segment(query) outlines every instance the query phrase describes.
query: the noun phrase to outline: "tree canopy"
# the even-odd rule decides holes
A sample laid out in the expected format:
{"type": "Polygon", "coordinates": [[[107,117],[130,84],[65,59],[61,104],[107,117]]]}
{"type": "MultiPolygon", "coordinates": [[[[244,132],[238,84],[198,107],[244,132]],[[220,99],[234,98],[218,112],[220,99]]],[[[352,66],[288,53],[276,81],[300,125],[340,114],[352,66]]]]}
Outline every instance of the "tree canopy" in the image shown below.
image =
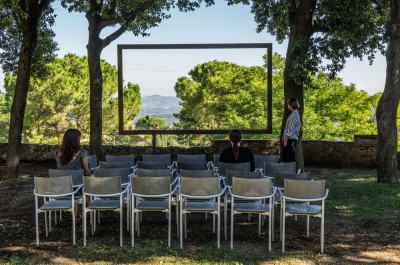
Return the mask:
{"type": "MultiPolygon", "coordinates": [[[[179,78],[175,86],[176,94],[182,101],[182,111],[176,115],[180,122],[176,127],[187,129],[246,128],[266,128],[266,73],[264,67],[246,67],[226,62],[213,61],[197,65],[189,72],[190,78],[186,77],[179,78]]],[[[339,78],[331,79],[326,73],[320,72],[316,75],[310,75],[310,84],[305,89],[305,100],[307,104],[304,109],[304,135],[305,139],[324,140],[352,140],[355,134],[371,134],[376,133],[375,110],[380,93],[370,96],[364,91],[357,91],[354,85],[345,86],[339,78]]],[[[279,106],[286,106],[283,96],[283,78],[285,58],[274,53],[273,62],[273,138],[279,138],[283,109],[279,106]]]]}
{"type": "MultiPolygon", "coordinates": [[[[83,143],[88,143],[89,129],[89,80],[87,58],[86,56],[81,57],[73,54],[67,54],[62,58],[58,58],[47,65],[49,72],[48,78],[44,79],[36,78],[32,78],[31,85],[31,90],[28,97],[25,122],[24,127],[24,142],[32,143],[60,144],[64,131],[69,128],[78,128],[83,134],[82,139],[83,143]]],[[[117,68],[102,60],[101,65],[104,75],[102,108],[104,112],[103,118],[105,142],[118,142],[118,100],[116,95],[117,89],[117,68]]],[[[133,127],[133,120],[140,110],[141,103],[140,90],[139,86],[129,83],[124,89],[124,97],[125,105],[124,116],[126,123],[133,127]]],[[[7,76],[5,85],[7,102],[12,101],[15,84],[16,76],[7,76]]]]}

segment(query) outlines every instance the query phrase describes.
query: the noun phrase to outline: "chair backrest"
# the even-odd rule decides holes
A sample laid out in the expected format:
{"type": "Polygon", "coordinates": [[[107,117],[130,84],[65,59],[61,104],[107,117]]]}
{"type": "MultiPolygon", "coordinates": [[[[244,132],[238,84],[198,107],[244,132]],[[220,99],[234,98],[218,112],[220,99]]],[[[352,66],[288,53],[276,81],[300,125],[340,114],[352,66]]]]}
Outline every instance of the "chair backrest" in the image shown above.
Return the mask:
{"type": "Polygon", "coordinates": [[[130,164],[132,163],[128,161],[118,162],[110,162],[100,161],[99,164],[99,168],[126,168],[130,170],[130,169],[133,164],[130,164]]]}
{"type": "Polygon", "coordinates": [[[208,168],[208,166],[206,162],[182,162],[178,161],[177,164],[177,168],[179,175],[181,169],[192,170],[207,170],[208,168]]]}
{"type": "Polygon", "coordinates": [[[146,195],[166,194],[170,192],[170,178],[168,177],[153,177],[149,178],[145,177],[137,177],[132,179],[132,185],[134,194],[135,193],[146,195]]]}
{"type": "Polygon", "coordinates": [[[92,169],[98,166],[98,164],[97,155],[88,155],[87,157],[88,159],[89,169],[92,169]]]}
{"type": "Polygon", "coordinates": [[[261,178],[257,179],[253,179],[233,177],[232,180],[232,194],[238,195],[240,196],[255,197],[268,196],[272,194],[272,183],[271,179],[261,178]]]}
{"type": "Polygon", "coordinates": [[[310,172],[296,173],[292,173],[276,172],[275,170],[274,174],[273,183],[273,187],[284,188],[284,180],[287,179],[307,180],[310,180],[310,172]]]}
{"type": "Polygon", "coordinates": [[[129,175],[130,172],[128,168],[98,168],[94,170],[94,177],[113,177],[120,176],[121,178],[121,182],[124,183],[129,183],[130,180],[129,175]]]}
{"type": "Polygon", "coordinates": [[[138,168],[136,171],[136,176],[139,177],[171,177],[171,171],[168,169],[150,169],[138,168]]]}
{"type": "Polygon", "coordinates": [[[228,170],[237,171],[241,171],[250,172],[250,164],[249,162],[241,163],[230,163],[220,162],[219,164],[218,171],[219,175],[224,176],[226,176],[226,171],[228,170]]]}
{"type": "Polygon", "coordinates": [[[269,177],[273,177],[274,175],[274,171],[278,172],[291,173],[296,173],[296,162],[276,163],[264,162],[264,168],[263,166],[264,171],[264,175],[269,177]]]}
{"type": "Polygon", "coordinates": [[[194,178],[211,178],[215,177],[214,171],[212,170],[193,170],[181,169],[180,174],[181,177],[194,178]]]}
{"type": "Polygon", "coordinates": [[[46,195],[58,195],[63,194],[70,193],[73,191],[73,187],[72,176],[61,176],[57,177],[53,177],[49,178],[45,177],[34,177],[35,191],[37,194],[46,195]]]}
{"type": "Polygon", "coordinates": [[[226,185],[231,186],[232,184],[232,179],[233,177],[240,178],[254,179],[258,179],[262,178],[262,173],[258,171],[254,172],[240,171],[226,170],[226,185]]]}
{"type": "Polygon", "coordinates": [[[256,155],[255,153],[254,157],[255,165],[256,168],[263,168],[264,162],[277,163],[278,163],[279,157],[280,156],[274,155],[256,155]]]}
{"type": "Polygon", "coordinates": [[[111,177],[84,177],[84,192],[93,194],[104,195],[118,193],[122,192],[121,191],[121,177],[119,176],[115,176],[111,177]]]}
{"type": "Polygon", "coordinates": [[[137,164],[137,168],[154,169],[167,169],[169,164],[168,164],[165,162],[144,162],[138,161],[137,164]]]}
{"type": "Polygon", "coordinates": [[[142,154],[142,162],[160,162],[167,163],[169,167],[169,164],[170,166],[172,161],[171,157],[171,154],[160,154],[156,155],[146,154],[142,154]]]}
{"type": "Polygon", "coordinates": [[[121,162],[126,162],[126,161],[130,162],[132,166],[135,164],[134,161],[134,155],[132,154],[128,154],[130,155],[106,155],[106,162],[112,162],[110,163],[121,162]]]}
{"type": "Polygon", "coordinates": [[[213,161],[214,167],[219,167],[219,164],[220,154],[213,154],[213,161]]]}
{"type": "Polygon", "coordinates": [[[320,198],[324,196],[325,192],[325,180],[299,180],[285,179],[284,182],[284,195],[287,196],[295,198],[306,199],[311,199],[320,198]]]}
{"type": "Polygon", "coordinates": [[[181,193],[188,195],[197,196],[206,196],[218,194],[220,191],[220,182],[219,178],[195,178],[181,177],[181,193]]]}
{"type": "Polygon", "coordinates": [[[50,178],[55,177],[68,176],[72,176],[72,181],[74,186],[80,185],[83,184],[84,169],[72,170],[63,170],[53,169],[49,169],[48,172],[48,174],[50,178]]]}
{"type": "Polygon", "coordinates": [[[185,154],[178,154],[177,157],[177,162],[183,162],[200,163],[206,163],[206,155],[204,154],[187,155],[185,154]]]}

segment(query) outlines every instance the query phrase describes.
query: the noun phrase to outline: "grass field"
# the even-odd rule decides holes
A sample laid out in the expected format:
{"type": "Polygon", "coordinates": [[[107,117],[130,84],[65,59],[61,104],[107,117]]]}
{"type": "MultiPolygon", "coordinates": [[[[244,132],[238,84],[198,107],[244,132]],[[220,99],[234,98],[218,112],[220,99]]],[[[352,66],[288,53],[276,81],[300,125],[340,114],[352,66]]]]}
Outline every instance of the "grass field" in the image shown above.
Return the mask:
{"type": "Polygon", "coordinates": [[[41,226],[41,246],[35,247],[34,212],[32,185],[32,179],[25,177],[21,183],[11,187],[16,193],[0,191],[0,203],[9,203],[11,212],[6,212],[2,207],[0,222],[0,264],[7,264],[400,264],[400,185],[377,184],[375,170],[324,170],[318,169],[311,172],[312,179],[325,179],[330,192],[327,202],[325,233],[326,241],[324,254],[319,254],[319,219],[312,219],[310,239],[305,237],[305,222],[301,217],[296,221],[292,218],[287,225],[286,253],[282,253],[279,238],[279,216],[275,220],[275,232],[272,252],[268,252],[266,236],[258,237],[256,217],[249,221],[246,216],[240,216],[235,227],[235,239],[233,252],[229,247],[229,240],[225,241],[221,232],[221,249],[216,249],[216,238],[211,230],[211,219],[205,220],[202,214],[188,220],[188,238],[184,242],[184,249],[180,250],[175,228],[173,232],[172,248],[167,248],[167,236],[165,215],[149,214],[144,217],[141,237],[137,238],[134,250],[130,246],[129,232],[124,232],[124,247],[118,247],[118,230],[117,215],[105,215],[94,236],[88,236],[88,246],[83,248],[80,225],[77,230],[77,246],[71,246],[70,221],[67,216],[46,239],[41,226]],[[30,201],[24,201],[25,215],[20,215],[13,207],[13,200],[17,200],[16,206],[23,202],[16,197],[24,194],[30,201]]]}

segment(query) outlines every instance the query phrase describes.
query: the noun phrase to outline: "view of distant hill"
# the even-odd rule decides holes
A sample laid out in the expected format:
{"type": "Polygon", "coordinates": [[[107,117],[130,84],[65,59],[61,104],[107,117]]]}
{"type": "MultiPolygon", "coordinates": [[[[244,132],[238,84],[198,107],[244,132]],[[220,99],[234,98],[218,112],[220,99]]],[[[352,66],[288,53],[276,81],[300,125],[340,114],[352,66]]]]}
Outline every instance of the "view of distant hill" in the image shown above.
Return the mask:
{"type": "Polygon", "coordinates": [[[179,104],[179,99],[175,97],[171,96],[152,95],[150,96],[146,96],[142,97],[142,105],[140,113],[138,118],[134,122],[143,117],[147,115],[151,117],[158,117],[164,119],[169,126],[172,126],[174,122],[176,123],[179,121],[172,115],[175,113],[179,113],[181,108],[179,104]]]}

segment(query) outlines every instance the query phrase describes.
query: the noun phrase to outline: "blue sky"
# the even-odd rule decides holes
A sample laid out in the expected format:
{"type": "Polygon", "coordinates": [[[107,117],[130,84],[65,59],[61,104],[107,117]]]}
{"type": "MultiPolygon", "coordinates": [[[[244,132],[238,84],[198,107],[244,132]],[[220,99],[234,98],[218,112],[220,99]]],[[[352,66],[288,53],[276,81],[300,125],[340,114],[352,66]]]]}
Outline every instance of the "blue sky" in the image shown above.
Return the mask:
{"type": "MultiPolygon", "coordinates": [[[[183,13],[174,10],[170,19],[164,21],[156,28],[150,30],[151,37],[137,37],[127,32],[103,50],[102,58],[113,65],[117,65],[117,44],[160,44],[183,43],[273,43],[273,51],[285,56],[287,43],[280,44],[276,43],[274,38],[265,31],[261,33],[256,33],[256,24],[248,6],[241,5],[227,6],[223,1],[217,1],[216,5],[207,8],[203,7],[193,12],[183,13]]],[[[208,50],[199,50],[179,51],[175,50],[166,52],[152,51],[131,51],[124,53],[124,80],[138,83],[141,87],[143,95],[157,94],[166,95],[174,95],[173,84],[177,77],[185,75],[195,64],[212,60],[228,60],[244,65],[262,65],[261,55],[266,51],[260,50],[226,50],[222,51],[208,50]]],[[[58,5],[54,5],[57,16],[54,29],[59,47],[58,56],[62,57],[67,53],[74,53],[82,56],[87,54],[86,47],[88,36],[88,23],[83,13],[69,13],[58,5]]],[[[339,75],[345,84],[354,83],[359,90],[363,89],[372,94],[383,90],[385,80],[386,62],[382,55],[377,54],[374,64],[370,67],[367,60],[349,59],[344,70],[339,75]]],[[[3,75],[0,71],[0,88],[3,88],[3,75]]],[[[105,31],[102,37],[113,31],[110,29],[105,31]]]]}

